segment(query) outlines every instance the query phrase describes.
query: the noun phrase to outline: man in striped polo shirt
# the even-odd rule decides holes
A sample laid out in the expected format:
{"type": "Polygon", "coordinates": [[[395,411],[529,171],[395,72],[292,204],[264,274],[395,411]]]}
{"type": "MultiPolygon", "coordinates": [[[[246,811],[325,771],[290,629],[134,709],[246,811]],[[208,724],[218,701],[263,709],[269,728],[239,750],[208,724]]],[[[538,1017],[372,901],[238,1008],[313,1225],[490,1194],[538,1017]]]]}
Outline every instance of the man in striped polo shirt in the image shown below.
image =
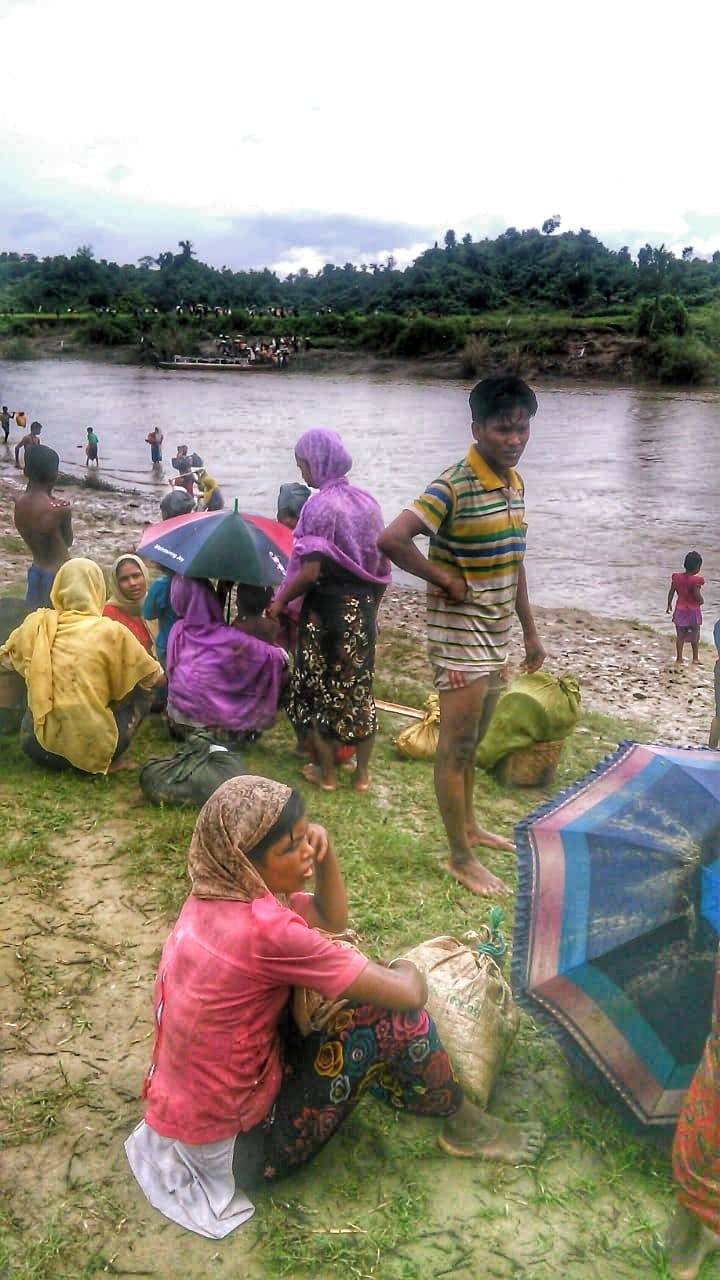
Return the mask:
{"type": "Polygon", "coordinates": [[[523,483],[515,468],[526,446],[538,401],[530,387],[517,377],[503,376],[481,380],[470,394],[473,442],[466,457],[447,470],[384,530],[378,544],[396,565],[429,583],[427,598],[428,650],[440,699],[440,733],[435,763],[435,788],[450,847],[449,870],[461,884],[482,897],[509,893],[507,886],[481,863],[473,851],[475,846],[512,850],[512,842],[479,826],[472,806],[476,750],[491,718],[502,683],[513,616],[517,615],[523,630],[526,671],[539,670],[545,658],[529,603],[523,562],[526,532],[523,483]],[[413,539],[422,534],[430,537],[427,559],[417,548],[413,539]]]}

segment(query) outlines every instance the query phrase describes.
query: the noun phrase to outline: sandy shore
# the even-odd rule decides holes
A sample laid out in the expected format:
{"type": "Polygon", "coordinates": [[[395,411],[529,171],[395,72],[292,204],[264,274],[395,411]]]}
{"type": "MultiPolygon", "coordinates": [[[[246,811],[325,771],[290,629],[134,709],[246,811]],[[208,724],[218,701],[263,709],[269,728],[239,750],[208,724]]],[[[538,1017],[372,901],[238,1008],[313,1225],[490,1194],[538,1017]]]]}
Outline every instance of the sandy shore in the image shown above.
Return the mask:
{"type": "MultiPolygon", "coordinates": [[[[601,618],[574,607],[561,609],[536,609],[536,617],[548,655],[546,668],[558,675],[573,673],[580,681],[583,709],[651,724],[657,732],[657,741],[681,745],[705,745],[714,707],[713,686],[714,649],[702,647],[700,666],[674,667],[674,632],[668,618],[667,631],[661,634],[635,622],[601,618]]],[[[138,494],[107,491],[68,484],[61,493],[73,503],[74,554],[94,558],[107,568],[118,554],[136,547],[145,526],[160,519],[156,500],[138,494]]],[[[0,476],[0,594],[23,594],[28,555],[13,526],[13,498],[24,487],[20,473],[5,465],[0,476]]],[[[415,593],[391,587],[383,604],[381,621],[390,626],[400,626],[424,643],[422,605],[415,593]]],[[[511,661],[516,669],[523,655],[519,631],[512,646],[511,661]]]]}

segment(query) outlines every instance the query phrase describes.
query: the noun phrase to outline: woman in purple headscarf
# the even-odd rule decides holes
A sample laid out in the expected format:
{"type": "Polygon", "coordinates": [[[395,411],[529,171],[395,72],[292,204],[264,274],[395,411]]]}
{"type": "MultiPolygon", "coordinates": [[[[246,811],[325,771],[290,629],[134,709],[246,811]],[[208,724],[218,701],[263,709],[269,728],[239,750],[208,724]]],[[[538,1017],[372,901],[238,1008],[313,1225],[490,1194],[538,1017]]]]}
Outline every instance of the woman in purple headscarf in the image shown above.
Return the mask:
{"type": "Polygon", "coordinates": [[[221,603],[207,583],[177,575],[173,578],[170,595],[172,607],[179,619],[171,629],[167,645],[168,711],[169,724],[181,733],[201,728],[231,739],[253,737],[274,723],[281,691],[288,678],[288,657],[284,650],[248,635],[225,624],[221,603]]]}
{"type": "Polygon", "coordinates": [[[377,548],[377,539],[383,527],[383,515],[374,497],[347,481],[352,460],[335,430],[316,429],[306,432],[296,443],[295,456],[304,482],[318,491],[305,503],[294,533],[294,547],[284,585],[268,610],[276,617],[291,599],[304,597],[299,626],[297,651],[288,714],[299,735],[308,737],[319,764],[304,767],[304,779],[330,792],[336,788],[335,749],[338,743],[355,745],[357,764],[353,784],[360,792],[369,789],[369,764],[376,728],[376,711],[372,693],[377,609],[390,577],[390,562],[377,548]]]}

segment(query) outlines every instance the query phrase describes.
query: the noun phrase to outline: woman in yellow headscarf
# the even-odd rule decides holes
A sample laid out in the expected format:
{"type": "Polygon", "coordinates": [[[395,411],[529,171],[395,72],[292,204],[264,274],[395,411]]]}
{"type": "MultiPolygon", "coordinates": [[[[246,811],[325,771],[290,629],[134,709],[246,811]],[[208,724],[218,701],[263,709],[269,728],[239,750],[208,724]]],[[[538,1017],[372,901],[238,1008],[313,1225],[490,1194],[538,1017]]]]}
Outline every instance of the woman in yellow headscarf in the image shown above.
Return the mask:
{"type": "Polygon", "coordinates": [[[87,773],[104,774],[131,766],[121,759],[138,724],[150,708],[152,688],[165,679],[160,664],[149,655],[126,627],[102,615],[106,592],[103,571],[91,560],[79,558],[66,561],[57,573],[51,593],[52,609],[39,609],[29,615],[0,648],[0,665],[13,667],[26,681],[29,708],[21,728],[23,750],[33,761],[54,770],[72,766],[87,773]]]}
{"type": "Polygon", "coordinates": [[[201,488],[201,496],[197,509],[211,511],[217,511],[223,509],[225,504],[223,495],[216,481],[205,472],[199,479],[199,483],[201,488]]]}

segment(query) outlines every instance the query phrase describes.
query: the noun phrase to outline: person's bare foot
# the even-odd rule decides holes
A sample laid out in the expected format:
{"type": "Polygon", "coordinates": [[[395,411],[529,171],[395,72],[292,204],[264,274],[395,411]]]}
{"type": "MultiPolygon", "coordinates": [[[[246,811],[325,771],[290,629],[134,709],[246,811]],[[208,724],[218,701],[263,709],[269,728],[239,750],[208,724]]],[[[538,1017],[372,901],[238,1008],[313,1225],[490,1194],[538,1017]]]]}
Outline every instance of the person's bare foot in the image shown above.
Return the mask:
{"type": "Polygon", "coordinates": [[[482,847],[507,851],[516,852],[516,847],[512,841],[498,834],[490,832],[475,826],[466,830],[466,836],[468,845],[472,847],[482,847]]]}
{"type": "Polygon", "coordinates": [[[461,885],[479,896],[485,897],[510,895],[512,891],[502,880],[487,869],[473,854],[461,861],[456,858],[451,858],[447,865],[449,872],[461,885]]]}
{"type": "Polygon", "coordinates": [[[448,1120],[438,1138],[438,1144],[445,1153],[456,1158],[484,1159],[513,1164],[526,1164],[534,1162],[542,1150],[547,1138],[541,1124],[532,1122],[520,1124],[508,1123],[474,1109],[475,1115],[466,1121],[463,1117],[466,1106],[459,1113],[448,1120]]]}
{"type": "Polygon", "coordinates": [[[122,758],[112,762],[108,768],[107,773],[112,774],[119,772],[135,770],[138,766],[135,762],[122,758]]]}
{"type": "Polygon", "coordinates": [[[308,764],[301,770],[304,780],[313,785],[326,792],[333,792],[336,788],[336,784],[334,779],[330,780],[325,778],[318,766],[312,764],[308,764]]]}
{"type": "Polygon", "coordinates": [[[362,793],[369,791],[371,781],[368,773],[355,768],[352,780],[352,785],[355,790],[362,793]]]}
{"type": "Polygon", "coordinates": [[[668,1271],[673,1280],[695,1280],[704,1260],[710,1253],[720,1250],[720,1237],[708,1229],[702,1221],[682,1206],[677,1212],[672,1224],[668,1244],[668,1271]]]}

